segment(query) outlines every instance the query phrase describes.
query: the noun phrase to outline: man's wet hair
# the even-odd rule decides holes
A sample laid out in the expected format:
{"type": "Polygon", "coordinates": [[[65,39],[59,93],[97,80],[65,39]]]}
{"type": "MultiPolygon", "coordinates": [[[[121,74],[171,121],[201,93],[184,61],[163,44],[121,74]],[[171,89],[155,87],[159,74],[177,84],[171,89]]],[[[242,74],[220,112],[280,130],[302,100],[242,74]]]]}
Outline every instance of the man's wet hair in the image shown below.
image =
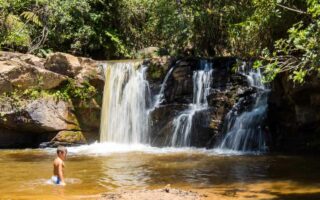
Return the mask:
{"type": "Polygon", "coordinates": [[[63,146],[58,146],[57,149],[57,154],[64,152],[67,153],[67,148],[63,146]]]}

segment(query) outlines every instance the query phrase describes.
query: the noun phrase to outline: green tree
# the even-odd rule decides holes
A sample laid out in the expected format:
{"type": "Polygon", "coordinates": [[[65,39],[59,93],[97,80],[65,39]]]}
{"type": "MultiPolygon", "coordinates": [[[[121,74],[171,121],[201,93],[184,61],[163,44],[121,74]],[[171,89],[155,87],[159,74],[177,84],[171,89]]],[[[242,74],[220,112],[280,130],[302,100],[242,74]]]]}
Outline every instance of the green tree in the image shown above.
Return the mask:
{"type": "Polygon", "coordinates": [[[286,38],[280,39],[275,42],[275,48],[273,52],[266,49],[263,53],[262,61],[257,62],[256,67],[264,66],[267,81],[271,81],[277,74],[286,71],[290,73],[290,78],[297,83],[303,83],[306,76],[317,72],[320,77],[320,3],[316,0],[307,0],[307,7],[306,11],[294,8],[287,7],[287,9],[291,9],[292,12],[298,12],[306,17],[307,20],[301,21],[292,26],[288,31],[288,37],[286,38]]]}

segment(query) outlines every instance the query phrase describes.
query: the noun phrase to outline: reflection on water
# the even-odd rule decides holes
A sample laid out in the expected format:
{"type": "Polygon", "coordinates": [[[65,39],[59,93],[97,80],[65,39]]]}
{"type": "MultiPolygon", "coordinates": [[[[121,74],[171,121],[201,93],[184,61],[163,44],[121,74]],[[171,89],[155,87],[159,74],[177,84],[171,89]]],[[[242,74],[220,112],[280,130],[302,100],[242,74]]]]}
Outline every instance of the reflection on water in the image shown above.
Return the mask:
{"type": "Polygon", "coordinates": [[[279,197],[286,199],[283,195],[287,195],[298,191],[300,195],[307,194],[317,194],[320,183],[320,162],[318,158],[308,157],[281,156],[229,155],[220,155],[208,150],[187,148],[178,150],[173,148],[161,149],[143,146],[127,146],[117,150],[111,144],[97,147],[85,146],[69,149],[70,153],[66,162],[67,187],[52,186],[48,181],[52,174],[52,161],[55,155],[55,150],[0,150],[0,164],[3,171],[0,177],[0,190],[1,198],[22,199],[50,199],[65,198],[96,197],[99,193],[127,189],[158,188],[169,184],[173,187],[204,190],[217,195],[221,195],[226,199],[231,198],[233,193],[241,194],[244,190],[253,194],[243,194],[244,196],[261,195],[265,195],[264,199],[279,197]]]}

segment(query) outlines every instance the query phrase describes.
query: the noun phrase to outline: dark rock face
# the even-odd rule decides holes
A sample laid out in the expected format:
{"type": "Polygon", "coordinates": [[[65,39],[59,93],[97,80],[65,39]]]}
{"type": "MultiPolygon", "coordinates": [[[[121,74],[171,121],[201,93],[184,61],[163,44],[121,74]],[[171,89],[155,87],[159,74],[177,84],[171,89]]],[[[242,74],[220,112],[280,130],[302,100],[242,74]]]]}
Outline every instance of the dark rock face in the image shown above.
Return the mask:
{"type": "Polygon", "coordinates": [[[192,100],[193,87],[192,78],[193,70],[196,66],[196,64],[195,60],[191,60],[187,61],[178,61],[175,66],[175,68],[172,73],[172,79],[169,79],[167,86],[167,90],[165,92],[165,96],[168,103],[178,102],[179,103],[190,103],[192,100]]]}
{"type": "MultiPolygon", "coordinates": [[[[225,116],[237,103],[240,98],[244,103],[239,106],[239,113],[252,105],[254,99],[249,96],[257,92],[256,89],[249,87],[247,82],[246,77],[232,72],[232,66],[236,60],[232,58],[217,58],[209,61],[213,63],[213,69],[211,90],[207,98],[209,106],[208,109],[198,111],[194,114],[191,135],[191,146],[200,147],[213,147],[217,140],[221,137],[225,116]]],[[[187,109],[193,98],[193,72],[198,69],[200,60],[201,59],[190,58],[186,59],[180,60],[171,65],[175,68],[169,78],[165,90],[165,100],[160,107],[155,109],[151,114],[151,128],[150,132],[152,141],[151,144],[157,146],[170,146],[170,142],[174,132],[174,119],[187,109]]]]}
{"type": "Polygon", "coordinates": [[[175,63],[175,59],[166,56],[162,57],[149,59],[144,60],[143,65],[144,65],[148,66],[147,75],[147,80],[148,80],[150,84],[150,88],[153,93],[155,93],[160,90],[161,84],[165,77],[170,67],[171,68],[175,63]]]}
{"type": "Polygon", "coordinates": [[[168,146],[170,143],[173,131],[174,131],[173,122],[174,119],[179,113],[188,108],[188,105],[182,104],[169,104],[167,105],[163,105],[151,112],[150,117],[150,141],[151,145],[156,146],[162,147],[163,146],[168,146]]]}
{"type": "Polygon", "coordinates": [[[269,100],[269,110],[268,117],[273,140],[272,141],[274,150],[279,151],[301,152],[306,151],[320,151],[320,79],[315,75],[309,76],[307,81],[302,85],[294,85],[292,81],[288,79],[288,74],[280,74],[274,81],[272,84],[272,91],[269,100]]]}

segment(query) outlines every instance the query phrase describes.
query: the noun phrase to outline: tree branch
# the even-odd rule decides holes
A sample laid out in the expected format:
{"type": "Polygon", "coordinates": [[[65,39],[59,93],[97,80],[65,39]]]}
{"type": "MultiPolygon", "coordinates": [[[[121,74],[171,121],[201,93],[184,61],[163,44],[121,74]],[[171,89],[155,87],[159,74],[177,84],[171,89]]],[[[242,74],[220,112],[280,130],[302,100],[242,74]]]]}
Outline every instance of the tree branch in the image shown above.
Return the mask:
{"type": "Polygon", "coordinates": [[[277,4],[277,6],[278,6],[285,9],[295,12],[299,13],[300,14],[309,14],[307,12],[300,10],[288,7],[281,4],[277,4]]]}

